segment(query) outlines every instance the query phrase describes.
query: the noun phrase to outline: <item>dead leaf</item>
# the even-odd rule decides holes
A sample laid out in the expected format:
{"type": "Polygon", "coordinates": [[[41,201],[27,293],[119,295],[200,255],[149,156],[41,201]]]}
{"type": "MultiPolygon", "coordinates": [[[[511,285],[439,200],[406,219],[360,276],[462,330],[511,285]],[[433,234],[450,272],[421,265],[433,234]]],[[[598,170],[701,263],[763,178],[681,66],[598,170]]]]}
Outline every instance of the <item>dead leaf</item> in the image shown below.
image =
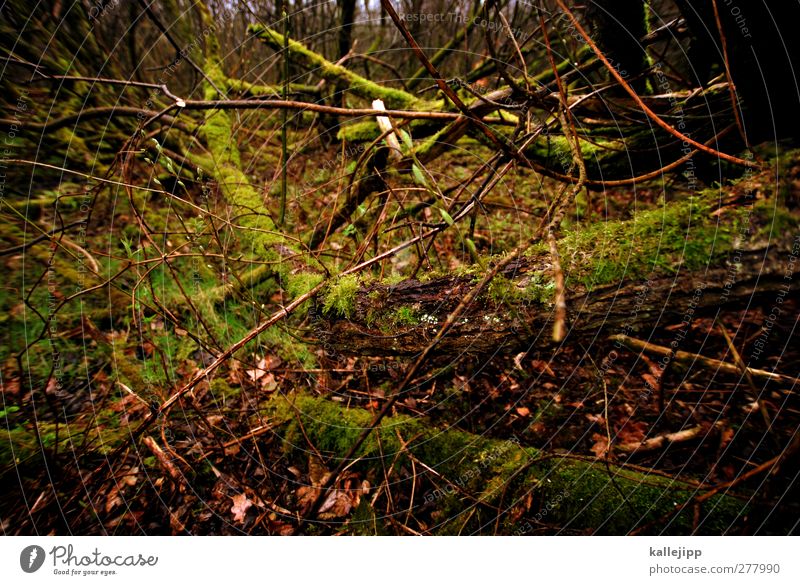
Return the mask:
{"type": "Polygon", "coordinates": [[[592,440],[596,442],[592,445],[591,450],[598,458],[603,458],[608,453],[609,447],[607,437],[598,433],[593,433],[592,440]]]}
{"type": "Polygon", "coordinates": [[[733,438],[735,433],[734,429],[729,427],[725,427],[722,431],[720,437],[720,443],[719,447],[720,451],[724,450],[729,444],[733,438]]]}
{"type": "Polygon", "coordinates": [[[8,396],[18,396],[20,389],[20,384],[18,378],[12,378],[4,378],[2,389],[2,393],[8,396]]]}
{"type": "Polygon", "coordinates": [[[636,444],[640,443],[644,440],[648,426],[645,422],[641,421],[628,420],[624,426],[619,430],[616,436],[619,443],[630,444],[636,444]]]}
{"type": "Polygon", "coordinates": [[[253,504],[247,497],[245,494],[239,494],[232,497],[233,504],[231,507],[231,511],[234,516],[234,521],[244,523],[247,512],[253,504]]]}
{"type": "Polygon", "coordinates": [[[309,458],[309,476],[313,487],[317,487],[327,479],[329,472],[322,462],[318,457],[311,455],[309,458]]]}
{"type": "Polygon", "coordinates": [[[259,388],[267,392],[271,392],[277,389],[278,384],[273,373],[269,371],[276,367],[280,364],[280,359],[276,357],[264,357],[259,360],[255,369],[246,370],[246,374],[251,381],[259,383],[259,388]]]}
{"type": "Polygon", "coordinates": [[[324,519],[337,518],[345,516],[350,513],[353,507],[353,503],[346,491],[337,489],[330,492],[322,505],[319,509],[319,518],[324,519]]]}
{"type": "Polygon", "coordinates": [[[658,389],[660,382],[656,377],[651,374],[647,373],[643,373],[641,376],[645,382],[648,389],[658,389]]]}
{"type": "Polygon", "coordinates": [[[534,369],[541,373],[545,373],[552,377],[556,377],[554,372],[546,361],[542,360],[535,359],[531,362],[534,369]]]}
{"type": "Polygon", "coordinates": [[[237,360],[233,360],[229,367],[228,381],[232,384],[236,385],[240,385],[242,383],[241,366],[241,362],[237,360]]]}
{"type": "Polygon", "coordinates": [[[297,489],[295,493],[299,510],[302,515],[306,514],[309,510],[319,493],[319,489],[312,486],[302,486],[297,489]]]}

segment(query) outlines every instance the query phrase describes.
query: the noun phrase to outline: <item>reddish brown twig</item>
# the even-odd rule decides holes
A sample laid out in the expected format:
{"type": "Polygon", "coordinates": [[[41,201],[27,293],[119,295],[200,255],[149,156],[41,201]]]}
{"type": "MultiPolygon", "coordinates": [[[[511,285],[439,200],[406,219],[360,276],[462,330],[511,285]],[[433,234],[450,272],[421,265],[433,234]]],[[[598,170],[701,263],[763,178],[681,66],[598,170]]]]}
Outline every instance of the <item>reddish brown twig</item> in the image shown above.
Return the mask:
{"type": "Polygon", "coordinates": [[[570,20],[572,24],[612,75],[648,117],[659,126],[675,137],[691,145],[701,151],[732,163],[748,167],[759,168],[759,164],[724,153],[705,145],[680,132],[671,126],[646,105],[638,94],[613,66],[605,55],[597,46],[569,8],[564,4],[563,0],[556,0],[557,4],[570,20]]]}

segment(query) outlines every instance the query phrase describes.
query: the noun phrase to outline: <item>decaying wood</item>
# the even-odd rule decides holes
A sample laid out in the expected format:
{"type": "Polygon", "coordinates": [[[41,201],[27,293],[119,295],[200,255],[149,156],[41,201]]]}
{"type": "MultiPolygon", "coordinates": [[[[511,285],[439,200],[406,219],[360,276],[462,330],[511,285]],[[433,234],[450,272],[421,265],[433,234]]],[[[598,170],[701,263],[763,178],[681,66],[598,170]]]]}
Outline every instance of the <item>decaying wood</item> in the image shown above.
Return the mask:
{"type": "MultiPolygon", "coordinates": [[[[738,250],[735,271],[727,257],[722,257],[706,269],[692,272],[679,268],[673,274],[633,279],[588,290],[577,283],[569,286],[567,295],[568,325],[567,339],[592,338],[604,333],[619,334],[626,326],[636,328],[676,319],[680,321],[690,308],[695,313],[706,307],[716,308],[758,295],[773,294],[786,284],[785,278],[800,273],[800,262],[791,262],[793,234],[783,234],[768,245],[755,245],[745,250],[738,250]]],[[[379,284],[366,285],[357,294],[352,318],[327,318],[325,341],[329,348],[346,355],[409,357],[418,354],[438,331],[438,326],[472,286],[471,276],[448,276],[424,282],[409,280],[395,285],[379,284]],[[385,332],[371,325],[377,315],[388,315],[404,307],[411,307],[421,318],[417,325],[394,327],[392,332],[385,332]]],[[[442,356],[484,355],[513,352],[552,345],[551,335],[553,308],[549,303],[502,303],[484,296],[471,306],[464,317],[440,343],[435,353],[442,356]]],[[[525,288],[534,275],[551,272],[546,254],[519,260],[507,268],[502,274],[520,288],[525,288]]]]}

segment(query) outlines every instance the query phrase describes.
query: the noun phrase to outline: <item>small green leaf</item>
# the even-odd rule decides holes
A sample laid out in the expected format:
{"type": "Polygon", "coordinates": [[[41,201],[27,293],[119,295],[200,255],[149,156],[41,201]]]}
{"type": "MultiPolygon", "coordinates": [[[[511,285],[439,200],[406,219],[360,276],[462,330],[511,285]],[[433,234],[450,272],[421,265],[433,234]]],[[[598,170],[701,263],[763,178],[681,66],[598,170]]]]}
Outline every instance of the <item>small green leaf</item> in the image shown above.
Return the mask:
{"type": "Polygon", "coordinates": [[[409,133],[402,129],[399,129],[399,133],[402,141],[405,147],[409,150],[413,150],[413,144],[412,139],[409,133]]]}
{"type": "Polygon", "coordinates": [[[450,214],[445,210],[440,208],[439,211],[443,219],[448,225],[448,226],[452,226],[454,225],[454,221],[450,214]]]}
{"type": "Polygon", "coordinates": [[[10,414],[14,413],[20,410],[18,406],[11,405],[6,408],[2,410],[0,410],[0,419],[5,418],[10,414]]]}
{"type": "Polygon", "coordinates": [[[478,254],[476,246],[473,240],[469,238],[465,238],[465,242],[468,249],[471,257],[473,258],[477,258],[478,254]]]}
{"type": "Polygon", "coordinates": [[[428,183],[425,177],[419,167],[415,163],[412,166],[412,173],[416,183],[424,187],[428,187],[428,183]]]}

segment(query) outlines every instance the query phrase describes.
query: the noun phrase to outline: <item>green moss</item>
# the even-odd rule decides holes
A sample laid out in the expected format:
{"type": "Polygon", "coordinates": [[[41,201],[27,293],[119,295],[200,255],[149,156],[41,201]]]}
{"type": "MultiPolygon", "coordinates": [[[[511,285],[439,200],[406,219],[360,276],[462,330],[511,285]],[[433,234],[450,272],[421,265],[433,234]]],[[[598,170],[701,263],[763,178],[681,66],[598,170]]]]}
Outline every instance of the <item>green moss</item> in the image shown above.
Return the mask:
{"type": "Polygon", "coordinates": [[[324,299],[323,310],[327,315],[332,312],[342,317],[349,318],[353,315],[355,308],[355,298],[360,285],[359,277],[356,275],[339,276],[334,283],[329,286],[324,299]]]}
{"type": "Polygon", "coordinates": [[[657,209],[639,212],[631,220],[598,222],[585,226],[575,225],[558,243],[563,267],[569,281],[577,281],[590,288],[630,278],[642,277],[651,273],[671,273],[681,266],[689,270],[699,269],[708,264],[714,256],[730,249],[736,226],[721,224],[719,218],[711,216],[713,198],[702,194],[683,201],[666,204],[657,209]]]}
{"type": "Polygon", "coordinates": [[[241,392],[241,388],[233,388],[224,378],[216,377],[210,382],[210,389],[216,400],[224,403],[239,396],[241,392]]]}
{"type": "Polygon", "coordinates": [[[337,131],[337,139],[350,142],[369,142],[375,140],[381,133],[379,128],[376,122],[371,120],[368,120],[344,125],[337,131]]]}
{"type": "Polygon", "coordinates": [[[757,240],[769,240],[779,236],[779,235],[796,231],[800,223],[800,218],[781,205],[774,199],[760,200],[753,205],[752,214],[755,218],[756,227],[754,237],[757,240]]]}
{"type": "Polygon", "coordinates": [[[503,275],[498,275],[493,278],[488,287],[487,294],[488,298],[498,305],[509,303],[513,304],[521,299],[521,292],[517,285],[503,275]]]}
{"type": "Polygon", "coordinates": [[[405,276],[398,272],[393,272],[393,273],[383,278],[382,283],[386,285],[396,285],[405,280],[405,276]]]}
{"type": "MultiPolygon", "coordinates": [[[[659,521],[656,531],[671,534],[686,534],[692,531],[694,518],[690,507],[675,515],[675,502],[686,502],[697,493],[694,488],[672,479],[638,473],[614,466],[609,471],[604,464],[556,457],[542,458],[539,450],[521,446],[514,440],[501,440],[475,435],[451,428],[438,428],[418,417],[396,415],[384,419],[376,430],[368,436],[355,455],[357,462],[352,469],[368,475],[382,474],[387,461],[399,468],[409,464],[407,453],[437,471],[442,489],[451,482],[490,507],[532,496],[536,507],[530,514],[545,510],[547,524],[606,534],[623,534],[646,523],[659,521]]],[[[364,428],[370,424],[374,414],[361,409],[347,408],[323,399],[302,395],[288,399],[277,396],[266,406],[273,420],[287,422],[279,427],[287,457],[303,459],[308,456],[300,447],[310,439],[325,457],[335,459],[347,453],[364,428]]],[[[488,533],[494,529],[494,512],[462,497],[458,491],[440,489],[419,494],[437,525],[431,529],[438,534],[453,534],[465,530],[488,533]]],[[[746,511],[746,505],[731,497],[716,495],[706,502],[701,512],[700,533],[721,534],[730,529],[731,524],[746,511]]],[[[513,533],[522,528],[505,517],[505,533],[513,533]]]]}
{"type": "Polygon", "coordinates": [[[290,364],[296,364],[292,367],[313,368],[317,367],[317,357],[314,352],[314,346],[310,344],[306,341],[296,336],[289,330],[285,327],[275,326],[266,330],[259,338],[261,342],[265,345],[284,362],[290,364]]]}
{"type": "MultiPolygon", "coordinates": [[[[209,110],[200,133],[207,144],[209,155],[192,157],[193,162],[215,177],[226,200],[234,209],[235,214],[239,217],[238,223],[244,228],[240,233],[257,257],[273,261],[279,259],[277,253],[271,248],[277,243],[291,248],[280,234],[276,233],[274,222],[265,214],[266,206],[261,192],[251,185],[249,178],[243,171],[239,148],[233,129],[233,121],[226,110],[209,110]]],[[[219,44],[215,34],[204,36],[204,70],[208,78],[219,88],[225,87],[228,79],[222,71],[219,44]]],[[[208,8],[201,3],[195,6],[208,30],[215,25],[208,8]]],[[[206,83],[204,88],[205,100],[214,100],[219,96],[210,83],[206,83]]]]}
{"type": "Polygon", "coordinates": [[[447,125],[431,136],[428,137],[417,145],[414,152],[417,157],[424,160],[433,150],[435,148],[441,144],[440,141],[441,137],[446,135],[451,130],[450,125],[447,125]]]}
{"type": "Polygon", "coordinates": [[[76,445],[87,444],[92,445],[94,452],[101,455],[107,455],[124,440],[129,438],[129,430],[120,424],[118,413],[113,410],[113,404],[104,409],[95,411],[92,416],[84,416],[58,424],[53,422],[40,420],[36,423],[20,421],[6,425],[7,416],[1,417],[3,429],[0,433],[0,473],[10,468],[40,460],[44,452],[56,450],[74,450],[76,445]]]}
{"type": "Polygon", "coordinates": [[[417,310],[411,307],[398,307],[392,314],[390,318],[393,324],[399,326],[406,326],[415,325],[420,322],[417,310]]]}
{"type": "Polygon", "coordinates": [[[291,299],[295,299],[309,292],[323,280],[324,276],[318,273],[304,271],[294,274],[287,275],[287,280],[286,291],[291,299]]]}
{"type": "MultiPolygon", "coordinates": [[[[283,87],[279,85],[263,85],[255,84],[242,80],[226,78],[225,84],[228,90],[232,92],[244,95],[257,96],[269,96],[278,98],[282,95],[283,87]]],[[[291,94],[296,94],[301,93],[314,95],[319,94],[319,90],[314,86],[310,85],[290,83],[288,89],[291,94]]]]}
{"type": "MultiPolygon", "coordinates": [[[[553,300],[555,288],[555,282],[544,273],[536,271],[529,274],[517,281],[513,281],[502,275],[498,275],[493,278],[487,289],[486,297],[494,304],[507,306],[537,304],[550,304],[553,300]]],[[[464,274],[473,274],[465,270],[464,274]]]]}
{"type": "Polygon", "coordinates": [[[552,279],[541,272],[535,272],[530,277],[525,287],[524,298],[529,302],[547,304],[554,302],[555,287],[555,283],[552,279]]]}

